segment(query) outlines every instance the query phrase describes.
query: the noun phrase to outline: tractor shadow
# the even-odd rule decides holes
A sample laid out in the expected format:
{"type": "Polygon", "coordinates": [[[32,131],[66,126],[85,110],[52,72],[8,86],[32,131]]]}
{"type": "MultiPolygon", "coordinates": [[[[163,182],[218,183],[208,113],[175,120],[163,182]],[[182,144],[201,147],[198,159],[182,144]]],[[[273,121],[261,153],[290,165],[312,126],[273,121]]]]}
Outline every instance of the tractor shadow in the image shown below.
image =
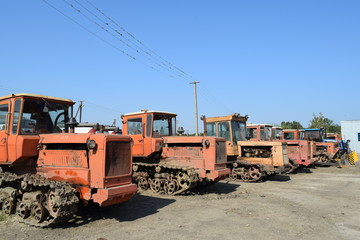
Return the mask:
{"type": "Polygon", "coordinates": [[[287,175],[283,175],[277,174],[276,175],[267,177],[264,180],[263,178],[263,182],[267,181],[286,182],[291,180],[291,177],[287,175]]]}
{"type": "Polygon", "coordinates": [[[294,170],[295,171],[291,174],[309,174],[313,173],[312,169],[316,169],[316,168],[312,166],[310,167],[300,167],[294,170]]]}
{"type": "Polygon", "coordinates": [[[204,186],[199,186],[184,194],[185,195],[197,195],[216,194],[229,194],[236,191],[240,186],[240,184],[235,183],[231,183],[228,181],[225,180],[220,182],[210,184],[202,185],[204,186]]]}
{"type": "Polygon", "coordinates": [[[98,220],[105,219],[114,219],[120,222],[132,221],[152,215],[158,213],[160,209],[165,207],[175,202],[177,200],[172,199],[157,197],[147,196],[139,194],[136,194],[132,199],[125,203],[113,206],[105,207],[100,207],[96,205],[93,205],[79,208],[79,210],[76,217],[68,222],[61,225],[61,228],[74,228],[94,222],[98,220]]]}

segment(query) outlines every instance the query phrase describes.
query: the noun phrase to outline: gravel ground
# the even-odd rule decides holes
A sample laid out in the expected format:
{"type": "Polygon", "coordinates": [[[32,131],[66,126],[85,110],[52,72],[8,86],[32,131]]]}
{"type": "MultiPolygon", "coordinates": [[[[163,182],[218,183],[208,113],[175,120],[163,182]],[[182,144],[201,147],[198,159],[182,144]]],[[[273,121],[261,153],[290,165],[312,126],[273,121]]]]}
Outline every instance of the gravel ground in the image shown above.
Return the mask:
{"type": "Polygon", "coordinates": [[[285,176],[280,175],[260,183],[247,183],[231,181],[225,181],[206,187],[184,196],[172,196],[158,195],[148,192],[138,194],[130,201],[118,206],[107,208],[86,208],[81,211],[79,216],[70,223],[57,228],[49,229],[36,228],[14,222],[10,217],[0,223],[0,239],[76,239],[99,240],[126,239],[220,239],[310,239],[360,239],[360,209],[359,205],[360,187],[360,166],[352,166],[347,168],[327,168],[307,169],[298,173],[285,176]]]}

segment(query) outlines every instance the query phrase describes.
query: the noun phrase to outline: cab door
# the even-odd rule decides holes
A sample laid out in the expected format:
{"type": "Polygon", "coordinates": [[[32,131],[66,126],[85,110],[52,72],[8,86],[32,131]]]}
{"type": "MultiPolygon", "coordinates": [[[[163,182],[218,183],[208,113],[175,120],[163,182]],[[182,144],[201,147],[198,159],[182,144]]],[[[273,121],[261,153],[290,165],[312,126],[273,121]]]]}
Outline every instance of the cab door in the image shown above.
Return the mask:
{"type": "Polygon", "coordinates": [[[1,101],[0,104],[0,163],[3,163],[8,161],[8,141],[9,123],[9,116],[10,102],[8,101],[1,101]]]}
{"type": "Polygon", "coordinates": [[[131,136],[133,140],[133,156],[136,157],[144,156],[144,124],[142,120],[142,119],[141,115],[140,117],[135,117],[127,120],[127,134],[131,136]]]}
{"type": "Polygon", "coordinates": [[[142,126],[144,126],[144,135],[142,136],[145,136],[143,140],[144,148],[143,147],[144,152],[144,156],[148,156],[155,151],[155,146],[153,146],[153,143],[155,143],[155,141],[152,141],[154,137],[158,137],[154,135],[152,128],[153,124],[153,116],[152,114],[148,114],[147,116],[146,114],[146,123],[142,126]]]}

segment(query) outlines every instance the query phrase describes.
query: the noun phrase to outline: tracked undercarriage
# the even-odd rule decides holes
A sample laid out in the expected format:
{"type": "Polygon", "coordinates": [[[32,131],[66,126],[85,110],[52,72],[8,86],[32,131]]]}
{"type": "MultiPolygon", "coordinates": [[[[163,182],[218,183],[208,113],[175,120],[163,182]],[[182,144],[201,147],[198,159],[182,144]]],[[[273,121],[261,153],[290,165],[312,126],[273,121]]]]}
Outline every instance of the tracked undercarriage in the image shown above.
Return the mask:
{"type": "Polygon", "coordinates": [[[195,187],[200,179],[195,169],[194,168],[184,167],[172,166],[165,164],[155,164],[137,163],[133,163],[133,179],[137,184],[139,189],[144,190],[150,189],[154,192],[160,193],[160,192],[168,194],[173,195],[179,194],[184,192],[195,187]]]}
{"type": "Polygon", "coordinates": [[[39,175],[31,174],[18,175],[13,173],[6,172],[4,173],[0,173],[0,205],[3,212],[8,215],[15,214],[15,219],[18,221],[29,225],[41,227],[47,227],[62,223],[67,221],[73,217],[77,210],[77,203],[80,201],[76,195],[76,190],[69,184],[65,182],[49,180],[39,175]]]}
{"type": "Polygon", "coordinates": [[[268,177],[274,175],[274,173],[272,173],[264,171],[264,167],[259,164],[246,164],[239,162],[235,162],[232,164],[230,177],[232,180],[236,180],[240,179],[245,182],[255,182],[260,181],[266,177],[268,177]]]}

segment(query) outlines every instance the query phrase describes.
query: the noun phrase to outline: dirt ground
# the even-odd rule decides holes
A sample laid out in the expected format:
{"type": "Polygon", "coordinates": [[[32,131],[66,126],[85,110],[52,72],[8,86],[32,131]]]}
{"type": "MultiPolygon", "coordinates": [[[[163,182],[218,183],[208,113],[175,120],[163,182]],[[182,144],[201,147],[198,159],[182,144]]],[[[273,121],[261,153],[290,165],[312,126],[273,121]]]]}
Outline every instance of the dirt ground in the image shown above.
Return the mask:
{"type": "Polygon", "coordinates": [[[153,194],[149,192],[138,194],[130,201],[122,205],[104,209],[96,208],[82,210],[79,216],[72,222],[60,227],[52,229],[35,228],[14,222],[10,218],[0,223],[0,239],[82,239],[93,240],[134,239],[274,239],[360,239],[360,169],[358,165],[347,168],[317,168],[286,176],[276,176],[264,182],[258,183],[248,183],[229,181],[223,181],[184,196],[167,196],[153,194]]]}

